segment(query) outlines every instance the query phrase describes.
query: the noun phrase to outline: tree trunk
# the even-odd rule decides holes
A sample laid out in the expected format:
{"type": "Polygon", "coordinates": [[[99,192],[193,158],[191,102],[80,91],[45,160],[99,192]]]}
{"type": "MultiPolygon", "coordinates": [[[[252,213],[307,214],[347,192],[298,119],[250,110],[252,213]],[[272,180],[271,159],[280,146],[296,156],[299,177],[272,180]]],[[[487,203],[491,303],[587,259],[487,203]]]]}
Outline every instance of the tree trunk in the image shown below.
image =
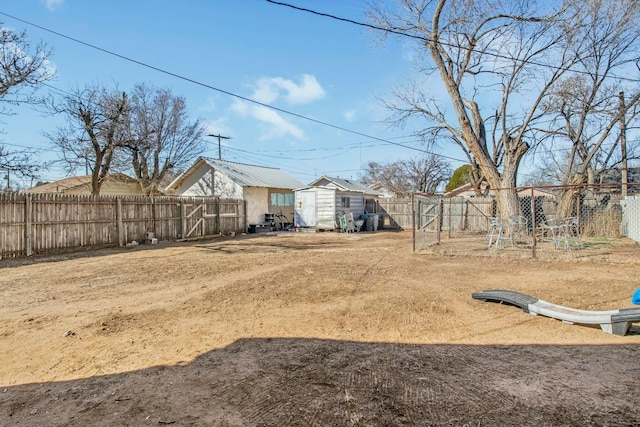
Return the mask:
{"type": "Polygon", "coordinates": [[[586,183],[586,176],[582,173],[575,173],[569,187],[564,189],[560,198],[557,210],[557,214],[558,218],[564,218],[574,216],[577,210],[577,204],[576,206],[577,197],[580,192],[581,186],[586,183]]]}
{"type": "Polygon", "coordinates": [[[507,218],[514,215],[521,215],[521,208],[516,188],[517,184],[517,174],[520,162],[522,158],[529,148],[528,144],[518,139],[513,139],[509,138],[505,145],[504,166],[496,192],[496,197],[500,214],[502,218],[507,218]]]}

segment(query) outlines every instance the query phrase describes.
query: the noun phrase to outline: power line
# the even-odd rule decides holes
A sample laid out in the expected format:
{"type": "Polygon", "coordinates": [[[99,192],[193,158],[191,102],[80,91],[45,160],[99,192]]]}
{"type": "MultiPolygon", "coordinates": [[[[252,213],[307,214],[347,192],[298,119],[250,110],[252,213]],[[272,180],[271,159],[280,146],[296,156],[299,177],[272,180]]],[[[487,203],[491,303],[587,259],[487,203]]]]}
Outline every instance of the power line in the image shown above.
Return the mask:
{"type": "MultiPolygon", "coordinates": [[[[402,31],[378,26],[326,13],[321,12],[314,10],[293,5],[288,3],[272,0],[265,0],[275,5],[287,7],[295,10],[320,16],[375,30],[397,35],[429,43],[434,41],[428,37],[412,34],[402,31]]],[[[522,60],[514,57],[486,51],[482,53],[497,59],[506,59],[525,64],[529,64],[547,68],[557,71],[562,71],[564,68],[529,60],[522,60]]],[[[638,83],[638,79],[634,79],[613,75],[610,78],[638,83]]],[[[461,46],[439,40],[437,43],[449,47],[458,48],[461,46]]],[[[591,75],[588,71],[574,70],[570,71],[580,74],[591,75]]],[[[636,58],[636,64],[640,59],[636,58]]]]}
{"type": "MultiPolygon", "coordinates": [[[[393,145],[427,154],[434,155],[457,162],[465,163],[468,161],[457,158],[429,151],[404,144],[373,136],[312,118],[248,98],[201,82],[137,60],[109,50],[30,22],[0,11],[0,14],[42,30],[102,52],[147,68],[236,98],[267,108],[305,120],[346,132],[381,142],[383,144],[372,144],[368,146],[393,145]]],[[[349,23],[397,34],[403,36],[415,38],[424,41],[429,41],[429,39],[358,22],[353,20],[338,17],[330,14],[326,14],[280,2],[268,0],[268,2],[335,19],[349,23]]],[[[319,158],[308,159],[284,158],[280,156],[263,155],[253,152],[252,154],[264,157],[287,160],[318,160],[319,158]]],[[[44,85],[67,95],[74,95],[69,92],[45,83],[44,85]]],[[[308,151],[324,150],[329,148],[308,149],[308,151]]],[[[511,59],[507,57],[487,52],[491,55],[511,59]]],[[[219,143],[218,157],[221,158],[221,148],[219,143]]],[[[335,150],[342,150],[347,147],[335,147],[335,150]]],[[[339,154],[325,157],[325,158],[334,157],[339,154]]],[[[537,64],[543,66],[547,64],[537,64]]]]}
{"type": "Polygon", "coordinates": [[[444,155],[424,150],[398,143],[332,124],[277,107],[212,86],[193,79],[146,63],[78,39],[61,33],[0,11],[0,14],[33,27],[102,52],[141,66],[202,87],[219,92],[232,97],[279,112],[331,128],[382,142],[391,145],[399,146],[407,149],[417,151],[426,154],[436,155],[449,160],[466,162],[467,161],[444,155]]]}

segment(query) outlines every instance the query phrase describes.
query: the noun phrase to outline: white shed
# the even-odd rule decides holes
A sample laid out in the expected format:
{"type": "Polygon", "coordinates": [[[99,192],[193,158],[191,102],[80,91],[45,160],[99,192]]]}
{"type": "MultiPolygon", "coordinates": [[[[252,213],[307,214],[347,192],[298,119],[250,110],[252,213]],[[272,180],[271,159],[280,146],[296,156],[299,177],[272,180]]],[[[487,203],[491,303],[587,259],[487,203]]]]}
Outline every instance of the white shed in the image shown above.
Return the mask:
{"type": "Polygon", "coordinates": [[[295,190],[295,198],[294,221],[296,227],[306,227],[324,230],[333,230],[340,227],[337,221],[337,215],[344,213],[352,213],[357,220],[361,215],[365,213],[365,196],[364,191],[346,190],[335,187],[323,186],[309,186],[295,190]]]}

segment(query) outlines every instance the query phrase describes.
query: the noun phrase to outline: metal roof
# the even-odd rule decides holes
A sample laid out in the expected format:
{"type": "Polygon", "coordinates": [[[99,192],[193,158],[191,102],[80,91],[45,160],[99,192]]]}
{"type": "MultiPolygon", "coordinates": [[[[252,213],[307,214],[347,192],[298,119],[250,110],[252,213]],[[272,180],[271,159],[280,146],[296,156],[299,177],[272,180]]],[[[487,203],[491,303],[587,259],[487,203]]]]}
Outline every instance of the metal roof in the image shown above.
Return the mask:
{"type": "Polygon", "coordinates": [[[350,180],[334,177],[323,176],[310,184],[312,186],[324,180],[330,181],[344,191],[348,191],[361,192],[366,194],[379,195],[379,192],[362,183],[358,181],[350,180]]]}
{"type": "Polygon", "coordinates": [[[202,157],[202,159],[211,167],[227,176],[233,181],[239,185],[245,187],[261,187],[287,189],[295,189],[304,186],[303,183],[282,170],[275,168],[246,164],[202,157]]]}

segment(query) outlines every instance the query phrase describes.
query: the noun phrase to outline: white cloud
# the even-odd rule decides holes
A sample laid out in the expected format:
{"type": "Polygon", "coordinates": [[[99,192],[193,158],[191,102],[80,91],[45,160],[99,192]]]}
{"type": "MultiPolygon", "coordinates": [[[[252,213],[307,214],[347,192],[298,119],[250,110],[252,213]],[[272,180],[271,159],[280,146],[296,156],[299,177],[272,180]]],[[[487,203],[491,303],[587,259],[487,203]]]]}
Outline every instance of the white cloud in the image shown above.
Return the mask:
{"type": "Polygon", "coordinates": [[[353,121],[355,118],[357,111],[355,110],[347,110],[349,111],[345,111],[343,114],[344,117],[347,122],[353,122],[353,121]]]}
{"type": "Polygon", "coordinates": [[[47,9],[48,9],[52,11],[57,10],[64,2],[64,0],[41,0],[45,5],[47,9]]]}
{"type": "Polygon", "coordinates": [[[298,139],[306,139],[303,130],[285,120],[278,112],[263,106],[252,105],[244,101],[237,100],[231,107],[233,111],[242,116],[248,116],[257,120],[261,123],[267,126],[262,126],[262,134],[259,139],[262,141],[272,139],[281,138],[290,135],[298,139]]]}
{"type": "MultiPolygon", "coordinates": [[[[253,93],[250,98],[259,103],[272,105],[282,99],[288,104],[292,105],[307,104],[325,97],[325,91],[313,75],[303,74],[297,83],[291,80],[280,77],[267,77],[259,79],[253,89],[253,93]]],[[[297,139],[305,139],[306,137],[302,129],[287,121],[281,113],[264,106],[252,104],[246,101],[236,100],[230,109],[241,116],[250,117],[260,122],[262,134],[259,139],[264,140],[279,138],[289,135],[297,139]]]]}
{"type": "Polygon", "coordinates": [[[203,121],[203,125],[205,130],[205,134],[209,134],[230,135],[234,133],[229,125],[227,118],[222,117],[217,119],[203,121]]]}
{"type": "Polygon", "coordinates": [[[264,103],[271,103],[276,101],[283,95],[288,104],[306,104],[325,97],[325,91],[313,75],[303,74],[300,83],[295,83],[294,81],[280,77],[263,78],[258,81],[252,99],[264,103]]]}

